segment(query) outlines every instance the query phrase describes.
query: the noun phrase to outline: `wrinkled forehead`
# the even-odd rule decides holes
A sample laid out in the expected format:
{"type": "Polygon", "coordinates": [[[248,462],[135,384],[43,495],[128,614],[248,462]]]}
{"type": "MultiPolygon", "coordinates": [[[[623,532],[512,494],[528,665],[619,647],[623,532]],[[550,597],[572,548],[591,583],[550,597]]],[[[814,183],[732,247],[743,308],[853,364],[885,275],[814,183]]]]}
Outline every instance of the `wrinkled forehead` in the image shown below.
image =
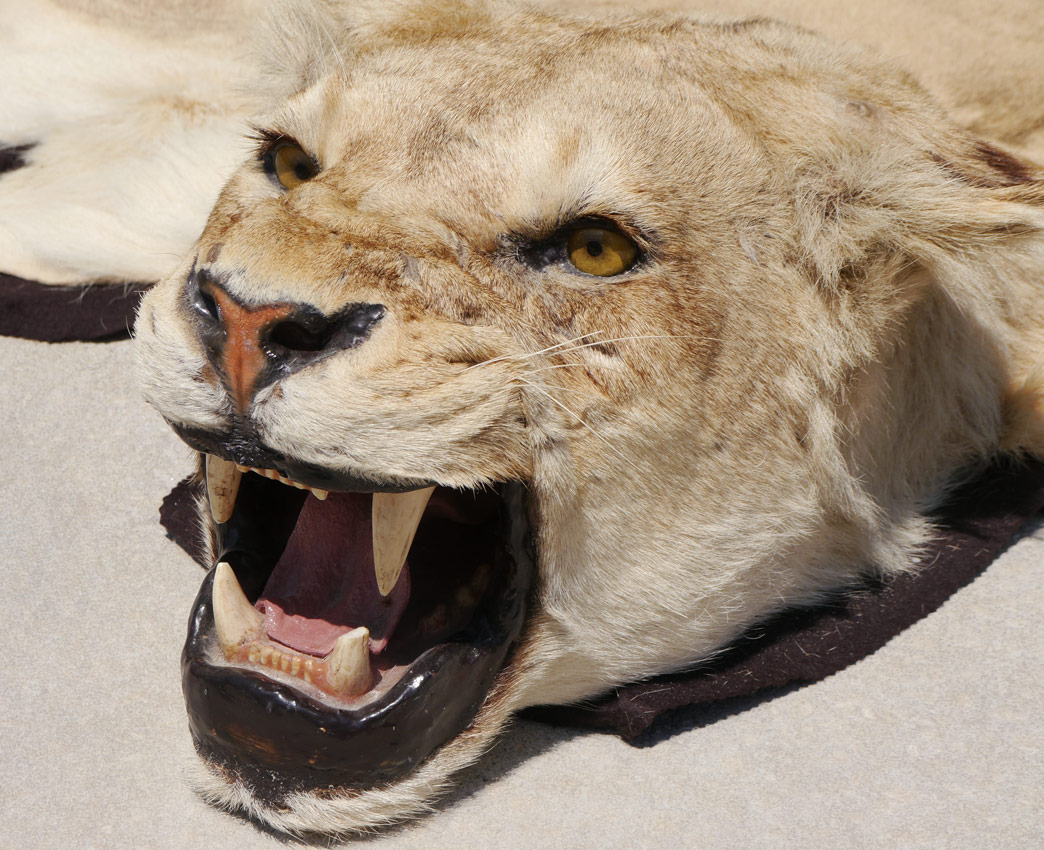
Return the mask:
{"type": "Polygon", "coordinates": [[[296,138],[365,210],[368,204],[401,204],[414,214],[425,209],[445,219],[452,209],[522,221],[569,215],[575,207],[614,209],[643,204],[658,193],[676,193],[686,181],[712,182],[723,161],[740,156],[748,145],[691,74],[679,74],[675,63],[664,61],[664,38],[623,38],[613,33],[582,28],[519,32],[507,26],[498,32],[420,44],[394,45],[355,58],[332,70],[287,105],[274,128],[296,138]]]}

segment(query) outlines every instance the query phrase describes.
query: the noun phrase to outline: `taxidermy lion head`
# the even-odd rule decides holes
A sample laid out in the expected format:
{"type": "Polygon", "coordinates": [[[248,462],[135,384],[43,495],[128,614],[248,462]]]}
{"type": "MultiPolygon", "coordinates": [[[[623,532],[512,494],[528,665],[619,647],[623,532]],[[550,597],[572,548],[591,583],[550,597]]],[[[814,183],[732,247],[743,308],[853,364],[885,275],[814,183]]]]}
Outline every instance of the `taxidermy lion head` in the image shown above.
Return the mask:
{"type": "Polygon", "coordinates": [[[255,151],[226,186],[190,259],[145,299],[136,326],[146,397],[205,460],[213,563],[194,610],[182,668],[191,726],[212,799],[288,831],[361,829],[419,812],[526,705],[578,701],[621,683],[693,665],[782,607],[809,603],[864,576],[910,570],[931,530],[925,516],[959,478],[1001,451],[1044,454],[1044,187],[1039,170],[965,134],[906,75],[796,29],[761,20],[721,26],[668,16],[586,19],[497,4],[424,3],[340,23],[344,49],[302,62],[300,85],[258,126],[255,151]]]}

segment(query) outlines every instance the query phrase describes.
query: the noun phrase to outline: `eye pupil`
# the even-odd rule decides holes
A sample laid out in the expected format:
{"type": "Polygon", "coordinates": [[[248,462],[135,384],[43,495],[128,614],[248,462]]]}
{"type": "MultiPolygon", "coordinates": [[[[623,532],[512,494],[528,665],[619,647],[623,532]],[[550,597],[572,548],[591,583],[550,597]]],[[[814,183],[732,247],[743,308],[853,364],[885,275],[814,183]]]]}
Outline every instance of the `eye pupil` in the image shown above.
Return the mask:
{"type": "Polygon", "coordinates": [[[595,276],[608,277],[623,273],[634,265],[638,257],[637,247],[633,240],[609,225],[604,227],[594,225],[577,228],[568,234],[565,247],[568,260],[578,271],[595,276]]]}
{"type": "Polygon", "coordinates": [[[266,166],[269,172],[284,189],[290,189],[315,177],[319,170],[314,160],[296,143],[289,141],[284,141],[275,145],[267,155],[266,166]]]}

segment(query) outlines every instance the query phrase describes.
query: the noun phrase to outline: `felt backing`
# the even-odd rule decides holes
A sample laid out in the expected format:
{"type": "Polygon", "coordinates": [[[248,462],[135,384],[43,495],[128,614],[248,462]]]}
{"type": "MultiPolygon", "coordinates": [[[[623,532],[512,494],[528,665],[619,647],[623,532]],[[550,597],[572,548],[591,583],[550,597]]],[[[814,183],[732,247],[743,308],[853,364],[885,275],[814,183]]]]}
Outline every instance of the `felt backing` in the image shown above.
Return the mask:
{"type": "Polygon", "coordinates": [[[149,288],[148,284],[65,286],[45,285],[0,273],[0,335],[50,342],[87,341],[109,341],[129,338],[134,318],[142,293],[149,288]]]}
{"type": "MultiPolygon", "coordinates": [[[[0,335],[49,342],[90,341],[109,341],[129,338],[140,297],[150,284],[97,284],[70,286],[44,285],[0,272],[0,335]]],[[[0,174],[17,169],[25,165],[34,145],[5,146],[0,142],[0,174]]]]}
{"type": "MultiPolygon", "coordinates": [[[[576,706],[541,706],[526,710],[522,716],[548,723],[610,730],[633,743],[662,716],[684,706],[701,706],[764,692],[766,696],[788,685],[818,681],[873,653],[900,632],[939,607],[946,599],[981,573],[1010,543],[1017,532],[1044,507],[1044,462],[1001,459],[956,491],[937,515],[938,534],[924,552],[919,569],[883,582],[868,584],[813,608],[787,612],[752,630],[728,650],[694,671],[666,675],[614,689],[611,693],[576,706]]],[[[159,513],[169,536],[205,567],[194,504],[203,484],[187,477],[164,500],[159,513]]]]}

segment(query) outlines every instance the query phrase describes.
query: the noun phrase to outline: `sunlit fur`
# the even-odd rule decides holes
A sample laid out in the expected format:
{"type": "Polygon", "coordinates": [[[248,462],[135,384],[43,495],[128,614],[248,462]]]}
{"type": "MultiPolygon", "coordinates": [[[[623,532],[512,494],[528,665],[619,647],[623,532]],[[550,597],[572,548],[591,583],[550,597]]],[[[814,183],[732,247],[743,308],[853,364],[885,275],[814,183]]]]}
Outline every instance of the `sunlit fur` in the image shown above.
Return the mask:
{"type": "MultiPolygon", "coordinates": [[[[396,7],[356,27],[341,59],[275,112],[266,127],[298,140],[323,165],[320,175],[286,194],[249,164],[225,188],[196,251],[198,259],[246,302],[307,301],[330,313],[351,302],[383,303],[389,314],[365,345],[282,381],[257,397],[251,414],[269,444],[296,457],[359,474],[391,474],[471,487],[518,476],[528,480],[540,556],[539,597],[522,646],[476,728],[439,752],[413,776],[385,790],[289,800],[287,812],[247,802],[233,781],[213,780],[207,794],[286,829],[343,830],[375,824],[413,812],[484,745],[513,708],[588,697],[614,684],[693,664],[780,606],[804,603],[871,570],[888,574],[914,567],[928,531],[923,515],[961,474],[1003,448],[1041,452],[1043,189],[1032,166],[994,155],[952,124],[906,76],[806,33],[767,22],[717,27],[669,17],[594,22],[499,6],[427,3],[408,15],[396,7]],[[527,266],[514,246],[579,215],[621,219],[643,236],[648,260],[617,280],[527,266]]],[[[142,371],[148,397],[172,421],[211,428],[228,421],[229,401],[212,377],[181,305],[183,268],[147,298],[138,321],[142,371]]]]}
{"type": "Polygon", "coordinates": [[[354,474],[405,476],[466,488],[517,477],[527,481],[539,557],[538,591],[523,639],[474,725],[401,782],[377,790],[299,795],[270,808],[211,766],[202,785],[210,799],[294,832],[361,830],[422,811],[459,768],[478,757],[514,711],[526,705],[580,700],[619,683],[693,665],[780,607],[805,603],[865,576],[913,569],[930,528],[924,516],[965,473],[1001,451],[1044,454],[1044,185],[1037,167],[984,145],[951,122],[913,80],[884,62],[777,23],[703,24],[678,16],[573,18],[511,5],[430,1],[319,8],[312,19],[298,9],[277,74],[301,87],[257,121],[295,139],[322,165],[317,177],[285,193],[250,160],[230,178],[191,256],[143,301],[137,327],[142,382],[149,401],[170,421],[211,430],[228,424],[232,408],[188,317],[181,292],[193,261],[228,281],[230,292],[247,303],[300,301],[330,312],[354,302],[385,304],[387,314],[365,344],[302,370],[259,392],[250,413],[266,443],[282,453],[354,474]],[[587,278],[564,267],[534,268],[517,246],[583,214],[619,220],[640,235],[645,260],[619,278],[587,278]]]}

